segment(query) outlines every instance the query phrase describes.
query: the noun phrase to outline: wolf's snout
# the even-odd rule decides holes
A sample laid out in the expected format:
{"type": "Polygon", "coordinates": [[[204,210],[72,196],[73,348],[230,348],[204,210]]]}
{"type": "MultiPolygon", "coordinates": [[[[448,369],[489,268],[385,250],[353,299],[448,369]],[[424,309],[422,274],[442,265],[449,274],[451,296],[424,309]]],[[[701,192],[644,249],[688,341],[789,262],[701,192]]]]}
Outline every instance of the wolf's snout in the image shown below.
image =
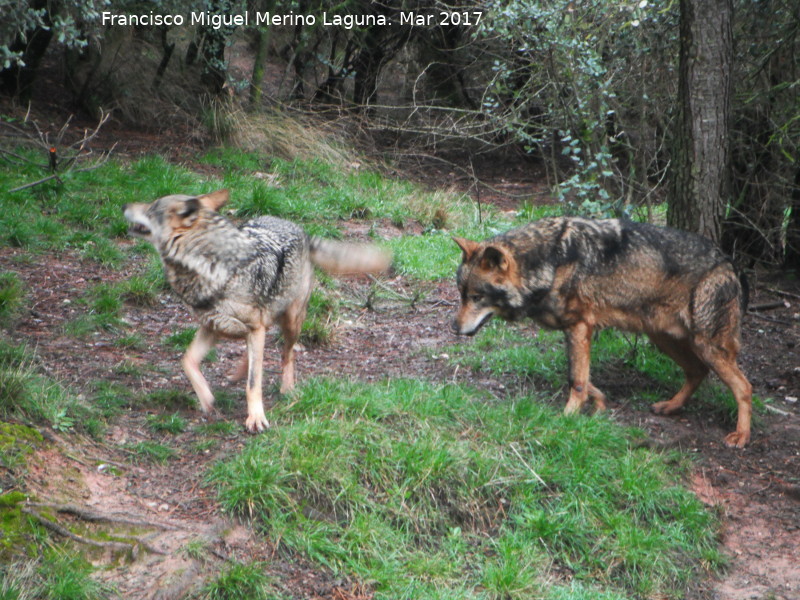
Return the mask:
{"type": "Polygon", "coordinates": [[[459,335],[461,334],[461,331],[459,323],[457,318],[453,318],[451,322],[451,329],[454,334],[459,335]]]}

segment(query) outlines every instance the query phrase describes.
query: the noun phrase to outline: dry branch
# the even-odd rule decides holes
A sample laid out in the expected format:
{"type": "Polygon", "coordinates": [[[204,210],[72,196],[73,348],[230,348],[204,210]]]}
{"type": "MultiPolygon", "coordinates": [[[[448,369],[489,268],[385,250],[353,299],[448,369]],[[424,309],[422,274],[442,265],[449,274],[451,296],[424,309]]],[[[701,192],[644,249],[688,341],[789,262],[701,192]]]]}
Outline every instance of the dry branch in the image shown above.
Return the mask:
{"type": "Polygon", "coordinates": [[[111,113],[101,112],[97,125],[92,129],[84,129],[82,138],[66,146],[64,140],[72,120],[72,115],[67,119],[52,139],[48,131],[42,131],[36,121],[30,119],[30,108],[22,122],[28,128],[20,127],[12,123],[0,122],[0,126],[5,130],[0,132],[5,137],[10,137],[46,152],[47,161],[45,165],[0,146],[0,157],[17,166],[35,166],[48,170],[50,174],[35,181],[17,187],[8,191],[12,193],[33,187],[54,179],[63,184],[61,176],[68,173],[76,173],[94,170],[104,165],[109,159],[117,144],[113,144],[111,148],[97,155],[88,147],[90,142],[95,139],[103,125],[109,120],[111,113]]]}

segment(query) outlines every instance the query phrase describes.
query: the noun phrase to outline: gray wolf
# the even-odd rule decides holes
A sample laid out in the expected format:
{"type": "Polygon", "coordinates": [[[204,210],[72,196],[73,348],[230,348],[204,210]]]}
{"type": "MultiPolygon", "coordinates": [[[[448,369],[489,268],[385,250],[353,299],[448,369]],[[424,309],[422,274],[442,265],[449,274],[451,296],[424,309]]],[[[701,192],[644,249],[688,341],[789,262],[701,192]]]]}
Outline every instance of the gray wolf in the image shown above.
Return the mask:
{"type": "Polygon", "coordinates": [[[183,367],[205,413],[213,408],[214,397],[200,369],[201,361],[219,338],[246,339],[247,352],[233,379],[246,378],[247,417],[246,428],[254,432],[269,426],[264,413],[262,397],[262,365],[266,330],[277,322],[283,335],[281,393],[288,393],[295,385],[295,365],[294,348],[299,336],[313,285],[313,264],[332,273],[376,273],[387,269],[390,257],[375,247],[341,243],[310,237],[295,223],[263,215],[237,226],[217,212],[230,199],[227,189],[204,195],[170,195],[149,203],[128,204],[122,208],[131,234],[151,242],[160,253],[168,283],[201,323],[182,361],[183,367]]]}
{"type": "Polygon", "coordinates": [[[686,381],[672,399],[652,405],[654,413],[666,415],[679,411],[711,369],[730,388],[737,402],[738,414],[736,430],[725,437],[725,444],[741,448],[750,440],[752,387],[736,363],[740,345],[740,324],[747,300],[746,280],[740,278],[730,260],[708,240],[700,236],[665,227],[620,220],[593,220],[575,217],[545,218],[482,242],[453,238],[462,251],[462,262],[456,275],[462,303],[452,325],[456,333],[472,336],[495,314],[508,322],[528,317],[544,327],[564,331],[569,359],[569,396],[564,413],[578,413],[590,397],[598,411],[605,409],[605,396],[590,381],[590,349],[593,330],[609,327],[646,334],[659,349],[673,359],[684,371],[686,381]]]}

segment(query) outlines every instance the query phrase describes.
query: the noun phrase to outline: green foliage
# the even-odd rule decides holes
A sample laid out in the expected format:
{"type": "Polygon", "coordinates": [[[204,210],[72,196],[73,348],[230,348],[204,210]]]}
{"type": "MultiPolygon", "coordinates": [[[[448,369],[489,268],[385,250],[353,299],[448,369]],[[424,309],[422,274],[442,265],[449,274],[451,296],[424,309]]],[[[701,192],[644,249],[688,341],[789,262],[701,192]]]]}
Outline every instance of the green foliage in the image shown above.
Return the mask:
{"type": "Polygon", "coordinates": [[[637,130],[641,136],[650,135],[650,125],[639,120],[643,114],[660,112],[659,103],[667,107],[671,91],[664,86],[663,71],[645,59],[656,51],[675,51],[675,34],[662,34],[659,27],[672,32],[677,15],[676,4],[662,11],[645,1],[618,10],[603,0],[584,2],[577,12],[567,0],[543,3],[535,0],[492,1],[480,26],[479,39],[497,48],[482,110],[503,131],[511,133],[532,152],[551,158],[557,179],[557,196],[575,211],[590,215],[618,216],[626,210],[626,190],[632,186],[647,191],[652,184],[647,180],[660,148],[642,145],[636,149],[628,145],[627,130],[637,130]],[[637,72],[630,65],[642,65],[637,72]],[[509,47],[522,51],[508,52],[509,47]]]}
{"type": "Polygon", "coordinates": [[[316,380],[305,385],[293,403],[275,408],[272,415],[277,425],[249,443],[240,454],[216,466],[210,475],[227,510],[249,517],[270,536],[322,565],[374,582],[378,597],[526,598],[558,589],[549,579],[551,564],[565,565],[579,582],[614,597],[678,596],[698,565],[719,565],[714,519],[692,494],[679,487],[679,476],[685,469],[676,455],[664,455],[639,447],[640,432],[623,431],[604,418],[563,417],[526,396],[498,403],[469,388],[397,380],[372,385],[316,380]]]}

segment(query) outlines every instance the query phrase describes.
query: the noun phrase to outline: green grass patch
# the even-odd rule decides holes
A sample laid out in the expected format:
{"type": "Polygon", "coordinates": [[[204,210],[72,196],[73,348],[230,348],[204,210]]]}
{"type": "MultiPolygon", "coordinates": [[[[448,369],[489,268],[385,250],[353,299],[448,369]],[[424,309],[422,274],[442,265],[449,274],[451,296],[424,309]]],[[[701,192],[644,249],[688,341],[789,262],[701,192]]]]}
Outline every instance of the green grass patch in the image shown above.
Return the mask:
{"type": "Polygon", "coordinates": [[[42,436],[35,430],[23,425],[0,421],[0,466],[12,472],[19,470],[25,465],[27,457],[33,453],[36,447],[43,442],[42,436]]]}
{"type": "Polygon", "coordinates": [[[123,330],[125,326],[122,319],[122,310],[125,284],[113,284],[103,283],[90,288],[78,302],[87,308],[85,312],[65,325],[65,333],[71,337],[84,338],[98,331],[119,332],[123,330]]]}
{"type": "Polygon", "coordinates": [[[153,431],[157,433],[167,433],[175,435],[186,431],[188,425],[186,419],[177,414],[169,415],[148,415],[146,419],[148,427],[153,431]]]}
{"type": "Polygon", "coordinates": [[[177,453],[175,449],[160,443],[149,441],[137,442],[139,443],[127,444],[124,446],[128,451],[131,462],[138,463],[164,464],[177,457],[177,453]]]}
{"type": "Polygon", "coordinates": [[[192,393],[175,389],[158,389],[147,394],[144,399],[144,404],[148,406],[158,407],[168,410],[179,410],[197,405],[196,396],[192,393]]]}
{"type": "Polygon", "coordinates": [[[26,561],[13,562],[0,566],[0,600],[22,600],[28,598],[70,600],[105,600],[117,596],[111,587],[92,578],[93,566],[76,552],[55,548],[46,550],[42,557],[26,561]]]}
{"type": "MultiPolygon", "coordinates": [[[[232,201],[228,210],[240,218],[266,214],[291,219],[305,226],[311,233],[336,237],[340,219],[387,220],[400,226],[412,221],[420,223],[427,231],[471,229],[477,220],[477,209],[470,200],[454,192],[425,190],[409,182],[390,178],[371,168],[348,169],[336,164],[315,159],[282,160],[251,152],[221,148],[200,157],[200,161],[223,169],[222,178],[207,178],[156,156],[146,157],[129,164],[111,161],[95,171],[71,174],[63,186],[40,186],[2,197],[0,203],[6,217],[0,225],[0,243],[36,251],[55,251],[74,250],[86,257],[115,268],[125,261],[125,253],[114,240],[126,236],[127,228],[121,209],[125,203],[151,201],[161,196],[177,193],[203,193],[222,187],[230,187],[232,201]],[[278,185],[257,177],[267,166],[278,185]]],[[[9,189],[33,178],[34,173],[0,163],[0,187],[9,189]]],[[[127,293],[132,300],[150,302],[154,280],[138,283],[127,293]]],[[[128,252],[134,254],[145,252],[137,243],[128,252]]],[[[491,220],[497,213],[488,208],[483,216],[491,220]]]]}
{"type": "Polygon", "coordinates": [[[720,566],[715,519],[679,482],[687,467],[678,455],[653,452],[636,443],[643,433],[620,428],[605,418],[564,417],[527,396],[498,403],[472,388],[399,380],[369,385],[316,379],[304,386],[292,404],[279,404],[271,413],[276,426],[251,441],[239,455],[216,466],[210,476],[225,508],[248,518],[275,540],[325,566],[350,573],[376,587],[378,598],[528,598],[534,596],[569,597],[567,588],[561,589],[555,573],[567,568],[584,588],[613,597],[681,596],[682,587],[701,569],[720,566]]]}
{"type": "Polygon", "coordinates": [[[301,329],[300,342],[308,346],[323,346],[329,344],[333,339],[334,331],[332,323],[337,319],[339,306],[337,300],[330,291],[317,285],[313,290],[309,299],[307,315],[301,329]]]}
{"type": "Polygon", "coordinates": [[[239,433],[241,429],[241,425],[232,421],[222,420],[202,424],[197,427],[197,431],[199,434],[217,437],[236,437],[239,433]]]}
{"type": "Polygon", "coordinates": [[[4,327],[9,326],[18,315],[24,306],[25,298],[25,288],[20,278],[16,273],[9,271],[4,271],[0,273],[0,327],[4,327]]]}
{"type": "Polygon", "coordinates": [[[493,319],[473,338],[451,348],[449,352],[450,361],[454,364],[480,372],[487,372],[497,375],[512,376],[525,381],[542,384],[548,387],[558,387],[567,380],[567,362],[562,333],[535,329],[530,323],[510,324],[493,319]]]}
{"type": "Polygon", "coordinates": [[[95,412],[73,392],[59,382],[41,373],[37,365],[36,355],[23,346],[14,345],[0,339],[0,417],[21,417],[37,423],[47,423],[59,432],[77,429],[93,434],[97,432],[97,421],[95,412]]]}
{"type": "Polygon", "coordinates": [[[240,564],[233,563],[215,578],[204,586],[199,598],[203,600],[251,600],[256,598],[264,600],[279,600],[286,597],[277,592],[273,580],[265,572],[265,565],[260,563],[240,564]]]}
{"type": "Polygon", "coordinates": [[[176,351],[185,352],[194,338],[198,327],[192,326],[175,331],[163,339],[162,344],[176,351]]]}

